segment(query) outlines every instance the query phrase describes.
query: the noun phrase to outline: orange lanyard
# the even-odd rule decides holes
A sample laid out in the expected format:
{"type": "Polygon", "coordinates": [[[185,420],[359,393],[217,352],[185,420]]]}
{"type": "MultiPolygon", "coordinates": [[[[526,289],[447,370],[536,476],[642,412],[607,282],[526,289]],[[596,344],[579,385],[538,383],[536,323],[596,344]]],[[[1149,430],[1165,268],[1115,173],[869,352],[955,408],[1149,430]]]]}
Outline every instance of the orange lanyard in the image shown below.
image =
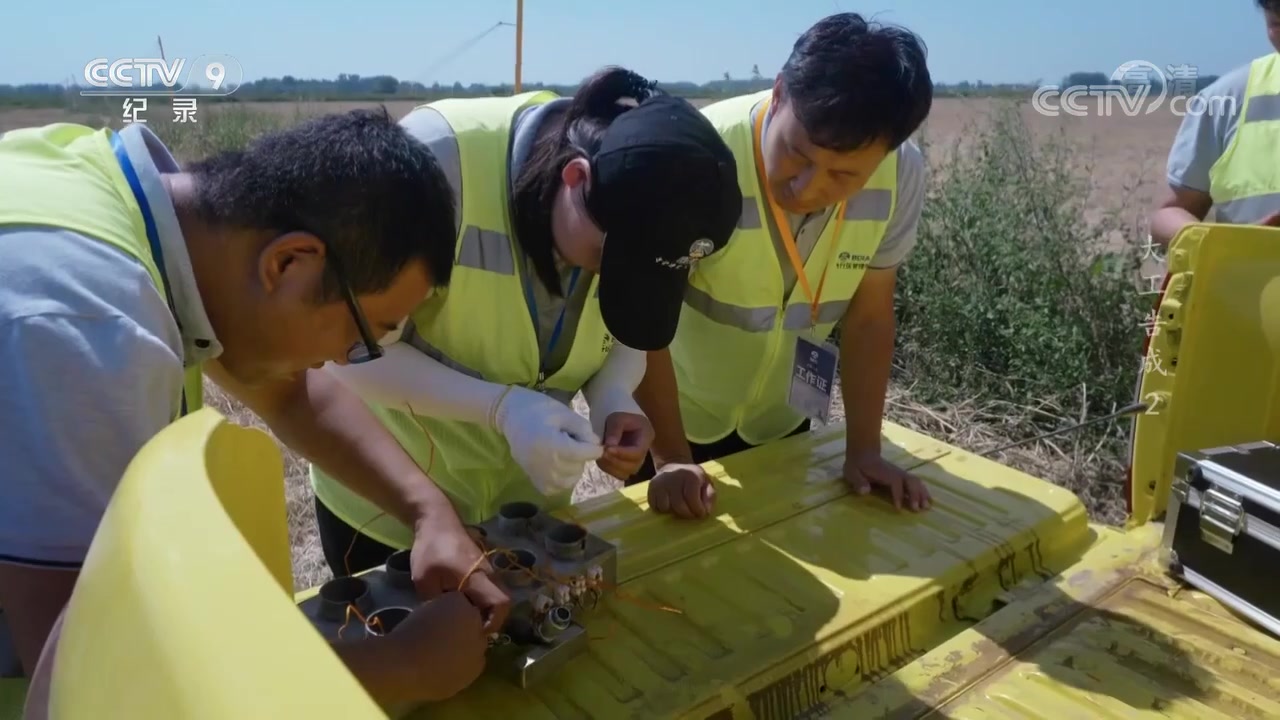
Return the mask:
{"type": "Polygon", "coordinates": [[[763,122],[768,110],[770,99],[766,97],[756,118],[753,136],[755,162],[758,175],[762,182],[766,199],[782,242],[802,288],[811,305],[810,326],[816,326],[821,295],[827,273],[834,255],[834,251],[838,243],[844,219],[846,200],[839,203],[835,209],[835,228],[829,240],[828,252],[819,281],[816,295],[809,282],[790,225],[783,210],[778,206],[772,194],[764,164],[762,152],[763,122]]]}

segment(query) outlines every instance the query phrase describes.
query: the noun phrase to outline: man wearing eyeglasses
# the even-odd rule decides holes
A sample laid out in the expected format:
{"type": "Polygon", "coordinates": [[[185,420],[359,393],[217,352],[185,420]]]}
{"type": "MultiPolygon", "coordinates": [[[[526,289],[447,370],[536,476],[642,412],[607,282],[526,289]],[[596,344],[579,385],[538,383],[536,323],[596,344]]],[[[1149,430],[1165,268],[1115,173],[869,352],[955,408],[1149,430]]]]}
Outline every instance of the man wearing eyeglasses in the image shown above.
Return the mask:
{"type": "Polygon", "coordinates": [[[387,642],[333,647],[376,699],[394,703],[446,698],[472,682],[482,668],[486,643],[482,614],[499,623],[509,600],[482,572],[453,594],[479,555],[445,498],[356,397],[326,374],[306,371],[326,363],[370,360],[382,354],[374,339],[390,330],[435,286],[447,285],[452,267],[454,211],[447,179],[431,152],[399,127],[383,110],[329,115],[259,139],[242,152],[225,153],[181,169],[154,133],[138,124],[117,133],[67,123],[13,131],[0,137],[0,484],[0,605],[20,664],[19,675],[30,675],[72,588],[103,512],[126,466],[141,447],[172,420],[202,405],[201,371],[259,414],[282,441],[415,529],[415,579],[424,597],[442,596],[419,610],[387,642]]]}

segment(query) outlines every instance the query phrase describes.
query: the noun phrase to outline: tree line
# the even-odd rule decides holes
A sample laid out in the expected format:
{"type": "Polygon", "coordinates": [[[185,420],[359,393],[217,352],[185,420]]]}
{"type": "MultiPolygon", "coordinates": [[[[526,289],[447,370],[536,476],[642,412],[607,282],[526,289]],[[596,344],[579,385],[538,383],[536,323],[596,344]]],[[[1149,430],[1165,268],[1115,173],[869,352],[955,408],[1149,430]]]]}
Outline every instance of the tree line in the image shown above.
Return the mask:
{"type": "MultiPolygon", "coordinates": [[[[264,78],[245,83],[228,96],[215,99],[221,102],[287,101],[291,102],[412,100],[426,102],[447,97],[509,96],[515,89],[511,83],[495,84],[474,83],[430,84],[399,79],[389,75],[364,76],[357,74],[343,73],[332,79],[310,79],[287,75],[277,78],[264,78]]],[[[716,99],[759,91],[772,86],[773,77],[764,77],[755,65],[747,78],[736,78],[726,71],[721,78],[701,83],[682,81],[659,82],[659,87],[676,96],[716,99]]],[[[0,85],[0,106],[41,107],[66,107],[78,104],[82,87],[73,81],[63,84],[50,83],[44,84],[0,85]]],[[[987,83],[979,82],[935,83],[935,92],[939,97],[990,96],[1029,97],[1041,83],[987,83]]],[[[1062,85],[1149,84],[1155,92],[1165,83],[1159,75],[1113,81],[1108,74],[1097,72],[1074,72],[1063,78],[1062,85]]],[[[522,90],[550,90],[562,96],[573,94],[580,84],[524,82],[522,90]]],[[[1217,75],[1173,80],[1175,92],[1187,92],[1191,86],[1197,91],[1213,81],[1217,75]]]]}
{"type": "Polygon", "coordinates": [[[1133,88],[1148,86],[1151,92],[1158,92],[1163,88],[1176,95],[1190,95],[1200,91],[1218,79],[1218,75],[1199,75],[1194,66],[1166,67],[1163,73],[1158,74],[1148,69],[1138,68],[1132,75],[1124,74],[1118,78],[1113,79],[1111,75],[1099,72],[1076,72],[1065,76],[1061,82],[1061,87],[1080,86],[1119,86],[1133,88]]]}

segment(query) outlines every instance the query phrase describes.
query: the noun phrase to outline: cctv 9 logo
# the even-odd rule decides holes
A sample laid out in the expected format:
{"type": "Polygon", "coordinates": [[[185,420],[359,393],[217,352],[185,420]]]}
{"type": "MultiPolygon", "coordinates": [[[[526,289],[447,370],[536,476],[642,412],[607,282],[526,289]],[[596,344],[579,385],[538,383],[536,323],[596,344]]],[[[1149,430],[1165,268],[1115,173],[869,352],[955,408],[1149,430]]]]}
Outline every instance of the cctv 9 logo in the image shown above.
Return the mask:
{"type": "Polygon", "coordinates": [[[135,97],[160,95],[203,96],[228,96],[243,84],[243,70],[238,60],[228,55],[201,55],[189,61],[184,58],[124,58],[111,61],[104,57],[92,60],[84,67],[84,79],[89,87],[81,89],[80,95],[131,96],[135,97]]]}

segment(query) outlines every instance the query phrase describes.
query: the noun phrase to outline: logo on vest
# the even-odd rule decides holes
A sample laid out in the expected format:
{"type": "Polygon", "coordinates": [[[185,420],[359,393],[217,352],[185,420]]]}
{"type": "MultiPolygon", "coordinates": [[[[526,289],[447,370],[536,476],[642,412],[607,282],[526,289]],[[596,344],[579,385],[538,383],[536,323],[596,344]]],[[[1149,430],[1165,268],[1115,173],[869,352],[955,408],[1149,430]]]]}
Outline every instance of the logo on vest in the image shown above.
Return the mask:
{"type": "Polygon", "coordinates": [[[844,250],[837,257],[837,261],[836,266],[838,270],[854,270],[866,268],[870,260],[870,256],[851,253],[844,250]]]}
{"type": "Polygon", "coordinates": [[[611,351],[615,343],[613,336],[609,333],[604,333],[603,340],[601,346],[601,354],[606,355],[611,351]]]}
{"type": "Polygon", "coordinates": [[[659,256],[655,258],[655,263],[673,269],[690,269],[699,260],[714,252],[714,244],[706,238],[695,241],[690,247],[687,255],[672,261],[659,256]]]}

